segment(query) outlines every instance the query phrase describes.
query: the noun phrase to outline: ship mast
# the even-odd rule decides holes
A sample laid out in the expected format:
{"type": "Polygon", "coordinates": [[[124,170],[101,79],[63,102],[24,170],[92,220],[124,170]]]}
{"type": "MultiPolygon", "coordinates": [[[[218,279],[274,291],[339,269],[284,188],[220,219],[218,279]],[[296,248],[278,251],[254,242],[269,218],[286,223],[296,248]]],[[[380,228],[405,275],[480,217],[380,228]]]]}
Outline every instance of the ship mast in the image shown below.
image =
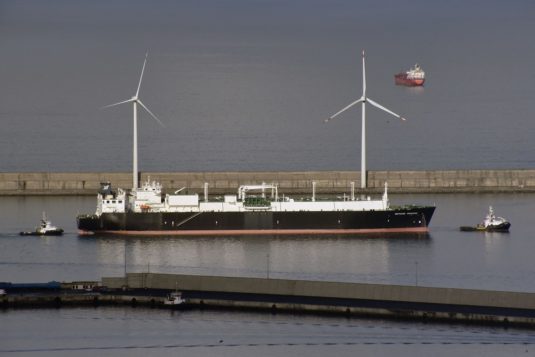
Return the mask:
{"type": "Polygon", "coordinates": [[[112,104],[102,107],[102,109],[132,102],[133,106],[133,173],[133,184],[132,189],[135,190],[139,188],[138,177],[138,144],[137,121],[137,103],[144,109],[163,127],[164,127],[163,123],[145,106],[139,98],[139,94],[148,55],[148,52],[146,54],[139,81],[136,93],[133,97],[127,100],[112,104]]]}
{"type": "Polygon", "coordinates": [[[363,49],[362,53],[362,57],[363,85],[362,83],[363,89],[362,96],[357,100],[348,105],[336,113],[325,120],[326,123],[333,119],[340,114],[344,112],[352,107],[357,104],[362,103],[362,111],[361,144],[361,177],[360,182],[363,189],[367,187],[366,155],[366,102],[377,108],[402,120],[405,121],[406,119],[384,107],[366,96],[366,80],[365,57],[365,52],[363,49]]]}

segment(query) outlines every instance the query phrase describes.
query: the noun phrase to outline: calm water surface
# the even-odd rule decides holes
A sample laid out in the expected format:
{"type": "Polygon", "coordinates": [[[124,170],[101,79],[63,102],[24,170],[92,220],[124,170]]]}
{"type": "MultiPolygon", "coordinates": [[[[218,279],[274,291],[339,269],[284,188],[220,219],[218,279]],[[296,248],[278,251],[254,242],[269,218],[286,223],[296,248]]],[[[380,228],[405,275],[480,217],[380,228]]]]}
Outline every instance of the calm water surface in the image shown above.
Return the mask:
{"type": "MultiPolygon", "coordinates": [[[[453,194],[441,195],[392,196],[392,203],[436,203],[437,209],[428,235],[398,235],[266,237],[125,238],[119,237],[78,237],[74,219],[77,212],[93,212],[95,197],[0,197],[0,281],[27,282],[66,281],[86,279],[96,280],[104,276],[122,276],[124,271],[202,274],[417,285],[535,292],[534,236],[531,229],[535,207],[535,194],[453,194]],[[478,223],[490,205],[513,223],[510,233],[468,233],[458,231],[458,226],[478,223]],[[59,237],[20,237],[17,232],[33,227],[44,209],[54,223],[66,229],[66,235],[59,237]]],[[[190,311],[179,313],[139,308],[120,307],[47,310],[8,310],[1,312],[0,354],[56,356],[89,356],[96,355],[135,356],[179,354],[185,356],[269,356],[282,354],[291,356],[336,354],[342,356],[400,355],[475,356],[531,355],[535,338],[532,330],[373,320],[277,315],[190,311]]]]}
{"type": "Polygon", "coordinates": [[[251,356],[301,355],[320,356],[334,353],[340,356],[396,355],[405,356],[420,356],[483,355],[487,356],[520,355],[532,355],[535,348],[535,333],[525,330],[459,325],[446,325],[396,322],[379,320],[334,318],[250,313],[203,312],[195,311],[177,312],[139,308],[107,308],[28,310],[0,312],[3,326],[10,326],[0,334],[0,353],[17,355],[72,356],[116,355],[121,356],[251,356]],[[54,329],[50,328],[50,321],[54,321],[54,329]]]}
{"type": "Polygon", "coordinates": [[[0,208],[3,214],[0,218],[0,280],[19,282],[92,279],[97,280],[104,276],[118,276],[124,274],[125,266],[128,272],[150,272],[261,277],[299,279],[454,287],[535,292],[535,265],[531,256],[535,248],[535,238],[531,229],[535,204],[535,194],[450,194],[442,195],[391,196],[391,203],[421,203],[436,204],[437,208],[432,221],[429,234],[338,236],[199,237],[79,237],[76,232],[75,215],[79,212],[94,212],[96,201],[95,197],[0,197],[0,208]],[[507,218],[513,223],[510,233],[459,232],[458,226],[476,224],[485,216],[489,205],[493,205],[497,214],[507,218]],[[53,222],[66,230],[66,234],[59,237],[20,237],[18,231],[31,229],[38,221],[44,210],[53,222]]]}
{"type": "Polygon", "coordinates": [[[141,171],[332,170],[353,170],[360,167],[360,108],[356,107],[327,125],[323,120],[362,95],[361,50],[367,49],[367,93],[372,99],[409,119],[404,123],[368,105],[368,167],[373,170],[414,169],[530,168],[535,166],[534,84],[535,78],[535,2],[527,0],[453,0],[448,2],[417,0],[258,1],[240,0],[165,1],[119,0],[112,3],[79,0],[21,1],[0,0],[0,75],[3,91],[0,100],[0,171],[127,171],[131,170],[132,110],[130,104],[99,111],[102,106],[130,98],[135,93],[145,53],[151,52],[140,94],[144,103],[167,125],[163,129],[144,112],[140,112],[139,126],[140,166],[141,171]],[[393,75],[419,62],[428,76],[424,89],[394,86],[393,75]]]}

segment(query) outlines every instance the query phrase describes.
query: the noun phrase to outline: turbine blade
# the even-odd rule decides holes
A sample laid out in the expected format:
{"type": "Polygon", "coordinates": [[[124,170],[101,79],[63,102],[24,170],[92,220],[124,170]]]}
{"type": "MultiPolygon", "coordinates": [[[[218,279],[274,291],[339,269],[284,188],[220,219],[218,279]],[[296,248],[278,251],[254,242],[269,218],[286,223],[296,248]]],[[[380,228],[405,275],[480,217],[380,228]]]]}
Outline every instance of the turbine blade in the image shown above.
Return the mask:
{"type": "Polygon", "coordinates": [[[133,99],[130,99],[116,103],[104,106],[99,109],[103,109],[116,106],[134,101],[133,99]]]}
{"type": "Polygon", "coordinates": [[[165,127],[165,125],[150,111],[138,98],[137,103],[139,103],[155,120],[163,127],[165,127]]]}
{"type": "Polygon", "coordinates": [[[404,121],[406,120],[405,118],[393,112],[377,103],[369,98],[367,98],[366,101],[377,108],[382,110],[404,121]]]}
{"type": "Polygon", "coordinates": [[[336,113],[323,121],[328,122],[333,119],[337,116],[355,105],[364,101],[364,100],[362,97],[357,100],[353,102],[336,113]]]}
{"type": "Polygon", "coordinates": [[[363,78],[363,97],[366,97],[366,77],[365,60],[365,52],[363,49],[362,54],[362,59],[363,75],[362,80],[363,78]]]}
{"type": "Polygon", "coordinates": [[[148,55],[148,51],[146,54],[146,55],[142,69],[138,86],[135,97],[138,97],[143,76],[145,67],[146,65],[148,55]]]}

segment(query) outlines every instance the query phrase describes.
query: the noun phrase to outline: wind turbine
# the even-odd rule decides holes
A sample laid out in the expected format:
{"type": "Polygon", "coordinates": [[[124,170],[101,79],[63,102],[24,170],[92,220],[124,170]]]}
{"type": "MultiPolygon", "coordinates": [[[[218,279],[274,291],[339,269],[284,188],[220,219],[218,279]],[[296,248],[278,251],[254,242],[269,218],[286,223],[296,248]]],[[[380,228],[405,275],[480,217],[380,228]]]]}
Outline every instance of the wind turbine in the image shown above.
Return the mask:
{"type": "Polygon", "coordinates": [[[122,104],[131,103],[133,104],[133,190],[135,190],[139,187],[138,182],[138,159],[137,128],[137,106],[138,104],[144,109],[164,128],[164,125],[142,102],[139,98],[139,94],[143,76],[147,60],[148,54],[147,52],[146,54],[140,77],[139,82],[136,93],[132,98],[116,103],[105,106],[100,109],[102,109],[120,105],[122,104]]]}
{"type": "Polygon", "coordinates": [[[348,105],[324,121],[328,122],[352,107],[357,104],[362,103],[362,126],[361,133],[362,131],[361,144],[361,188],[366,188],[367,183],[366,166],[366,110],[365,112],[366,102],[367,102],[373,106],[384,111],[389,114],[398,118],[405,121],[406,119],[384,107],[366,96],[366,81],[365,58],[365,53],[363,49],[362,54],[363,86],[363,93],[361,97],[357,100],[348,105]]]}

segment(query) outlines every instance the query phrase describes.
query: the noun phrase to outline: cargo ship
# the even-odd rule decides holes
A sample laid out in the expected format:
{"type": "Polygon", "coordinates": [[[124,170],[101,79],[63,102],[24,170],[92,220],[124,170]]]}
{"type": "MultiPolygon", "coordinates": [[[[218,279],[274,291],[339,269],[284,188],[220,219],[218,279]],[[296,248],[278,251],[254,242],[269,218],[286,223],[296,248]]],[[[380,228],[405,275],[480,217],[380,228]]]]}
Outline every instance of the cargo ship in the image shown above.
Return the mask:
{"type": "Polygon", "coordinates": [[[425,82],[425,73],[417,63],[415,66],[409,70],[405,72],[401,72],[395,75],[395,85],[414,86],[423,86],[425,82]]]}
{"type": "Polygon", "coordinates": [[[241,185],[235,194],[227,194],[220,197],[210,198],[206,184],[203,198],[197,194],[181,194],[180,190],[172,194],[162,194],[162,186],[158,182],[148,180],[138,189],[134,189],[129,192],[121,189],[114,190],[109,182],[102,183],[97,196],[97,208],[95,214],[77,216],[79,234],[154,235],[158,236],[173,235],[237,235],[250,234],[254,235],[271,234],[344,234],[393,232],[426,232],[436,207],[432,206],[390,206],[386,183],[383,196],[375,200],[368,197],[356,198],[354,194],[335,199],[317,199],[314,192],[312,196],[294,199],[278,193],[277,184],[241,185]]]}

